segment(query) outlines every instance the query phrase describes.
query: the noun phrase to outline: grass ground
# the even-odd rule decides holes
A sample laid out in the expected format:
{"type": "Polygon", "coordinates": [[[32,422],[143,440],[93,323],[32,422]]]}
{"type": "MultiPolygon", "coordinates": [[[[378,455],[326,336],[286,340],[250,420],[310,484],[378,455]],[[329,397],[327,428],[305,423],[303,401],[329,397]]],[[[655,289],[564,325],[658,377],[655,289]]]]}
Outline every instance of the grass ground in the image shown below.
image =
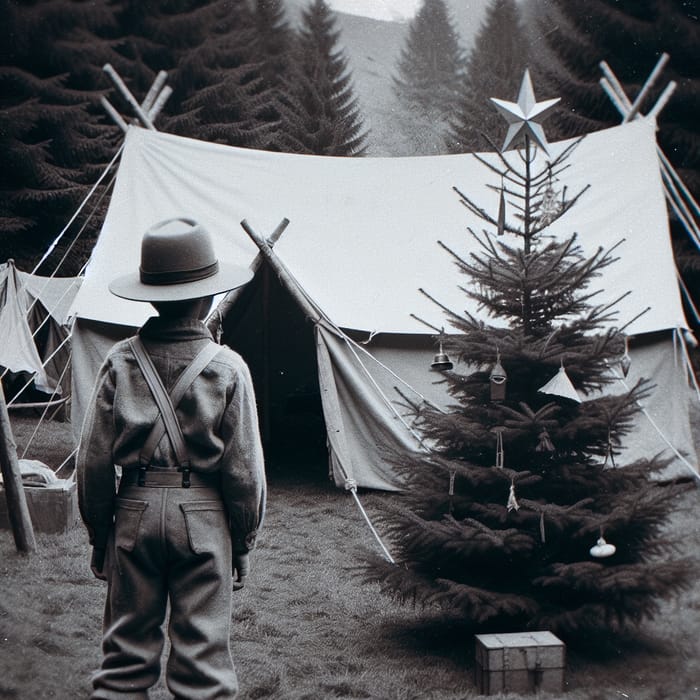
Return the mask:
{"type": "MultiPolygon", "coordinates": [[[[233,647],[243,699],[281,698],[291,700],[337,698],[454,700],[479,697],[473,683],[473,638],[440,616],[395,605],[357,575],[367,552],[378,549],[351,496],[329,485],[321,467],[303,473],[280,470],[271,472],[268,512],[246,588],[234,594],[233,647]]],[[[89,676],[99,663],[100,622],[105,586],[89,574],[86,536],[78,526],[61,535],[38,535],[38,552],[29,556],[16,553],[10,532],[0,530],[0,698],[84,698],[89,694],[89,676]]],[[[661,614],[634,634],[622,638],[608,639],[584,650],[568,650],[566,697],[572,700],[604,700],[622,698],[641,700],[700,698],[700,658],[697,641],[700,624],[700,583],[677,600],[664,604],[661,614]]],[[[681,498],[672,528],[684,537],[684,551],[698,553],[700,490],[694,488],[681,498]]],[[[70,448],[59,428],[56,434],[39,435],[40,450],[62,462],[70,448]]],[[[371,518],[395,495],[364,493],[360,497],[371,518]]],[[[28,421],[13,419],[18,447],[29,437],[28,421]]],[[[153,700],[163,700],[169,696],[162,683],[152,693],[153,700]]]]}

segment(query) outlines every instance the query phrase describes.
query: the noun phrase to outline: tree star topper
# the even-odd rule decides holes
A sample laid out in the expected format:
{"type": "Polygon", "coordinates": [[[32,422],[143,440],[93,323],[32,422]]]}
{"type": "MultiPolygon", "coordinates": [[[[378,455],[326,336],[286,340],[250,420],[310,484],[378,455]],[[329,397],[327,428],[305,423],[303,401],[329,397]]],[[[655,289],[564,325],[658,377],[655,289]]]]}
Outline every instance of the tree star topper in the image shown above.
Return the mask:
{"type": "Polygon", "coordinates": [[[548,146],[544,131],[539,122],[549,113],[560,98],[549,99],[538,103],[535,99],[532,83],[528,69],[526,68],[520,88],[517,103],[507,101],[495,98],[490,98],[498,110],[502,114],[509,124],[508,130],[502,150],[505,151],[515,141],[516,145],[528,135],[548,154],[548,146]]]}

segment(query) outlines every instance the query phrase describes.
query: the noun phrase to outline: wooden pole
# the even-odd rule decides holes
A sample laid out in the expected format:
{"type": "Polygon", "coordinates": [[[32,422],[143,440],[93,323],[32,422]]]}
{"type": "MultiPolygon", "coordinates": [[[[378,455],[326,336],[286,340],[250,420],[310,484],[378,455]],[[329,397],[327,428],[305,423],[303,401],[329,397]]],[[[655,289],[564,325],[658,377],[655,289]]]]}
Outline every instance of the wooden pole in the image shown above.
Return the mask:
{"type": "Polygon", "coordinates": [[[127,124],[115,108],[111,104],[108,99],[103,96],[100,99],[101,104],[105,110],[112,119],[121,129],[125,134],[128,130],[128,126],[127,124]]]}
{"type": "Polygon", "coordinates": [[[651,117],[655,119],[660,112],[665,106],[671,97],[677,87],[677,83],[674,81],[670,81],[657,100],[657,101],[647,114],[647,117],[651,117]]]}
{"type": "MultiPolygon", "coordinates": [[[[223,324],[223,320],[229,311],[235,304],[243,292],[244,287],[239,287],[226,295],[211,313],[208,318],[206,324],[216,339],[217,333],[223,324]]],[[[289,223],[288,219],[284,218],[273,232],[267,239],[268,246],[272,247],[277,241],[289,223]]],[[[260,267],[263,258],[261,253],[252,262],[250,268],[255,274],[260,267]]]]}
{"type": "Polygon", "coordinates": [[[631,109],[632,105],[623,88],[609,65],[603,60],[599,65],[605,77],[608,81],[611,88],[621,101],[624,109],[621,112],[623,116],[631,109]]]}
{"type": "Polygon", "coordinates": [[[154,121],[169,98],[173,91],[169,86],[165,86],[158,95],[154,103],[148,112],[148,117],[153,121],[154,121]]]}
{"type": "MultiPolygon", "coordinates": [[[[167,79],[167,71],[161,70],[157,75],[141,105],[141,107],[147,115],[154,105],[159,94],[167,79]]],[[[152,118],[151,114],[148,116],[152,118]]]]}
{"type": "Polygon", "coordinates": [[[287,268],[275,254],[267,241],[253,230],[246,220],[241,220],[242,227],[258,247],[265,258],[278,276],[281,282],[301,308],[304,315],[315,323],[319,322],[322,318],[322,314],[308,298],[304,294],[287,268]]]}
{"type": "Polygon", "coordinates": [[[156,130],[150,118],[142,108],[128,89],[123,81],[111,65],[108,63],[103,66],[103,70],[108,74],[115,84],[115,85],[132,107],[144,126],[151,130],[156,130]]]}
{"type": "Polygon", "coordinates": [[[662,71],[669,59],[669,54],[663,53],[652,72],[649,76],[631,107],[629,113],[624,117],[623,124],[634,119],[638,112],[644,99],[651,89],[661,71],[662,71]]]}
{"type": "Polygon", "coordinates": [[[16,448],[3,391],[0,384],[0,466],[2,473],[9,520],[17,550],[23,553],[35,552],[37,548],[32,524],[23,487],[16,448]]]}

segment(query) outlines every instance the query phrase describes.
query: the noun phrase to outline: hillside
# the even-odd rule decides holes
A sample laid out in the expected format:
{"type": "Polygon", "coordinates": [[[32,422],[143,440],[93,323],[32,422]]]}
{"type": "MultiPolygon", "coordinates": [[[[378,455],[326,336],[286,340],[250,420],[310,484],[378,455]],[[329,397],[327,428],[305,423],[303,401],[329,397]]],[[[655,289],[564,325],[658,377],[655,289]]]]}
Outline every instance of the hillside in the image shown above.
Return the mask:
{"type": "MultiPolygon", "coordinates": [[[[341,33],[339,44],[348,58],[356,94],[364,120],[365,128],[369,130],[367,155],[376,157],[436,154],[442,151],[442,127],[438,124],[418,122],[399,104],[392,90],[392,81],[408,29],[408,23],[387,22],[360,16],[336,12],[337,27],[341,33]]],[[[452,12],[455,24],[462,37],[465,50],[469,48],[479,27],[488,0],[451,0],[448,4],[452,12]]],[[[308,0],[286,0],[290,21],[296,21],[302,8],[308,6],[308,0]]]]}
{"type": "Polygon", "coordinates": [[[355,91],[364,119],[365,126],[369,131],[367,155],[386,156],[407,155],[410,151],[410,139],[404,134],[406,126],[402,117],[399,105],[392,89],[392,77],[396,71],[395,67],[405,40],[408,25],[382,21],[346,14],[338,14],[338,26],[342,33],[339,42],[345,51],[353,76],[355,91]]]}

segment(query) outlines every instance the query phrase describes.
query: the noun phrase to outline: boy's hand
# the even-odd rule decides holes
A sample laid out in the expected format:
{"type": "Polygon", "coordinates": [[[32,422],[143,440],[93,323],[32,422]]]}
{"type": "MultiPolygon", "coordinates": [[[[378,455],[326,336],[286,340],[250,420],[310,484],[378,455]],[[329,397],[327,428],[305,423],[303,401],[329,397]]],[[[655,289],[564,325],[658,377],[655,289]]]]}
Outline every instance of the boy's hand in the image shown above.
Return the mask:
{"type": "Polygon", "coordinates": [[[100,580],[107,581],[107,575],[103,572],[105,557],[105,548],[97,548],[93,547],[90,566],[93,575],[100,580]]]}
{"type": "Polygon", "coordinates": [[[245,580],[249,572],[249,554],[240,554],[238,555],[234,555],[233,560],[233,590],[239,590],[243,588],[245,580]]]}

